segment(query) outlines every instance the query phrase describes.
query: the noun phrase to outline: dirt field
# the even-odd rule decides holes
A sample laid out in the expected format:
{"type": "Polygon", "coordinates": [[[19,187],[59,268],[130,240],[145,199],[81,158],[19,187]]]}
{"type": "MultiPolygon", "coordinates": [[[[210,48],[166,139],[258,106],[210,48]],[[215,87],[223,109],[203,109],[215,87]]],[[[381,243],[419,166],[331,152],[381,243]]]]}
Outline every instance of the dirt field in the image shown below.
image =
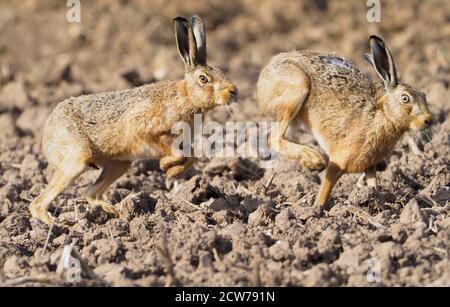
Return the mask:
{"type": "MultiPolygon", "coordinates": [[[[0,285],[66,285],[163,286],[169,283],[190,286],[450,286],[450,171],[450,102],[450,2],[445,0],[421,1],[382,1],[381,23],[368,23],[366,1],[274,1],[268,0],[214,1],[114,1],[81,1],[81,23],[67,23],[64,1],[17,1],[0,2],[0,285]],[[171,19],[177,15],[188,16],[195,13],[203,17],[207,25],[209,62],[223,69],[240,90],[241,97],[232,114],[221,108],[213,110],[207,117],[221,122],[248,119],[264,119],[255,102],[255,85],[260,70],[276,52],[298,49],[333,51],[351,59],[375,78],[374,72],[360,56],[368,50],[368,37],[375,33],[384,37],[394,55],[401,80],[424,90],[438,123],[432,135],[415,135],[416,139],[424,145],[422,154],[414,154],[405,141],[400,142],[388,161],[388,169],[380,174],[381,196],[375,198],[368,188],[357,184],[359,175],[344,175],[332,193],[332,208],[326,216],[318,218],[313,202],[320,183],[320,174],[304,170],[294,161],[282,161],[278,169],[258,169],[256,161],[229,162],[201,159],[181,180],[167,180],[154,160],[134,163],[130,172],[115,183],[106,195],[124,214],[125,218],[108,220],[102,212],[88,209],[83,196],[87,185],[98,176],[99,170],[89,170],[55,202],[53,211],[68,227],[48,227],[29,216],[28,205],[45,186],[52,173],[41,151],[42,128],[46,118],[57,103],[71,96],[127,88],[164,79],[177,79],[183,76],[183,67],[175,46],[171,19]],[[72,243],[82,260],[94,272],[85,269],[78,282],[55,273],[64,247],[72,243]],[[379,269],[381,274],[374,281],[366,275],[379,269]],[[271,185],[265,185],[276,171],[271,185]],[[173,268],[174,275],[167,274],[167,268],[173,268]],[[245,172],[245,167],[253,167],[253,172],[245,172]]],[[[313,138],[299,126],[290,130],[291,139],[318,148],[313,138]]]]}

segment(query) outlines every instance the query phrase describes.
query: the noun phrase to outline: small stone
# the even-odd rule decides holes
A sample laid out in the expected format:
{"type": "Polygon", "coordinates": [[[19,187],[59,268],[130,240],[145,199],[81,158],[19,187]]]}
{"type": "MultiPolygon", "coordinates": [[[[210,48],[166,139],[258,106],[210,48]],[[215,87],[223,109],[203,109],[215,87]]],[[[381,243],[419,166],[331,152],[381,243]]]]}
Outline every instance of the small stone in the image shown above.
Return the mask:
{"type": "Polygon", "coordinates": [[[64,80],[67,81],[72,81],[72,58],[68,55],[64,54],[59,56],[50,63],[46,72],[43,77],[44,77],[44,81],[46,85],[54,85],[59,83],[64,80]]]}
{"type": "Polygon", "coordinates": [[[11,183],[7,183],[7,184],[0,188],[0,198],[5,198],[14,203],[15,202],[19,200],[20,196],[21,189],[16,185],[11,183]]]}
{"type": "Polygon", "coordinates": [[[101,277],[106,281],[113,284],[118,286],[122,286],[126,287],[135,286],[134,281],[128,278],[131,273],[129,269],[120,264],[114,263],[104,263],[95,267],[94,271],[101,277]]]}
{"type": "Polygon", "coordinates": [[[311,218],[315,218],[320,216],[322,213],[322,209],[318,206],[311,206],[305,207],[298,205],[292,207],[292,211],[295,215],[295,218],[302,221],[306,221],[311,218]]]}
{"type": "Polygon", "coordinates": [[[436,192],[435,197],[436,201],[441,202],[448,202],[450,199],[450,187],[446,186],[445,186],[441,188],[436,192]]]}
{"type": "Polygon", "coordinates": [[[19,116],[16,123],[18,128],[22,129],[21,130],[34,133],[35,135],[42,131],[42,129],[47,119],[51,112],[50,108],[43,106],[37,106],[35,107],[27,107],[19,116]]]}
{"type": "Polygon", "coordinates": [[[419,205],[416,199],[411,199],[408,203],[403,209],[400,216],[400,223],[403,224],[407,225],[411,225],[411,226],[424,221],[422,213],[421,213],[419,205]]]}
{"type": "Polygon", "coordinates": [[[287,209],[283,209],[275,218],[275,225],[279,227],[280,228],[284,228],[289,222],[291,220],[295,218],[295,216],[292,212],[290,208],[285,208],[287,209]]]}
{"type": "Polygon", "coordinates": [[[28,266],[28,264],[26,260],[15,255],[8,257],[5,262],[3,268],[3,270],[5,274],[8,278],[13,278],[18,277],[18,276],[23,274],[23,270],[28,266]]]}
{"type": "Polygon", "coordinates": [[[242,234],[245,234],[246,230],[246,228],[242,221],[237,219],[230,225],[226,226],[223,230],[223,234],[226,235],[233,237],[238,236],[242,234]]]}
{"type": "Polygon", "coordinates": [[[280,242],[277,242],[269,248],[269,253],[270,255],[274,260],[281,261],[285,260],[292,257],[293,255],[292,250],[288,242],[281,241],[282,242],[278,241],[280,242]]]}
{"type": "Polygon", "coordinates": [[[211,254],[209,252],[205,251],[199,251],[199,267],[206,268],[210,267],[212,266],[213,258],[211,254]]]}
{"type": "Polygon", "coordinates": [[[24,177],[28,175],[34,174],[42,168],[42,162],[36,158],[37,157],[31,154],[27,154],[23,159],[21,164],[20,167],[20,174],[23,178],[24,177]]]}
{"type": "Polygon", "coordinates": [[[381,243],[375,246],[373,250],[374,255],[382,259],[399,259],[403,257],[404,253],[404,251],[401,245],[397,243],[391,241],[389,242],[381,243]]]}
{"type": "Polygon", "coordinates": [[[21,110],[25,109],[29,101],[24,82],[21,78],[16,80],[8,83],[1,88],[0,93],[0,110],[2,109],[11,110],[15,108],[21,109],[21,110]]]}
{"type": "Polygon", "coordinates": [[[3,113],[5,114],[0,114],[0,138],[9,138],[16,135],[16,130],[13,117],[10,113],[3,113]]]}
{"type": "Polygon", "coordinates": [[[53,242],[55,245],[62,246],[66,245],[70,243],[70,237],[68,235],[64,234],[61,235],[53,240],[53,242]]]}
{"type": "Polygon", "coordinates": [[[137,216],[142,215],[146,213],[150,213],[154,211],[156,206],[157,200],[151,197],[148,193],[142,192],[135,194],[129,194],[121,203],[121,212],[124,218],[128,221],[130,221],[137,216]]]}
{"type": "Polygon", "coordinates": [[[200,205],[201,207],[205,206],[206,208],[214,211],[218,211],[230,209],[230,206],[226,200],[222,198],[218,198],[214,199],[210,199],[209,201],[201,203],[200,205]]]}
{"type": "Polygon", "coordinates": [[[354,272],[358,271],[362,259],[361,258],[363,254],[364,256],[363,249],[359,246],[357,246],[353,248],[346,248],[340,255],[336,262],[339,266],[345,268],[350,272],[354,272]]]}
{"type": "Polygon", "coordinates": [[[307,276],[306,277],[304,283],[305,286],[308,287],[326,286],[333,285],[335,282],[332,271],[329,268],[326,264],[320,264],[315,266],[311,269],[309,271],[305,272],[307,276]]]}
{"type": "Polygon", "coordinates": [[[265,226],[269,225],[272,221],[275,215],[275,211],[269,206],[266,204],[262,204],[264,205],[259,206],[254,212],[249,215],[248,220],[248,224],[254,226],[265,226]]]}
{"type": "Polygon", "coordinates": [[[234,216],[230,211],[226,210],[223,210],[213,213],[212,217],[216,222],[218,224],[228,224],[232,222],[234,217],[234,216]]]}
{"type": "Polygon", "coordinates": [[[134,69],[130,69],[121,73],[121,77],[123,78],[127,81],[132,85],[136,87],[144,84],[144,82],[141,77],[138,71],[134,69]]]}

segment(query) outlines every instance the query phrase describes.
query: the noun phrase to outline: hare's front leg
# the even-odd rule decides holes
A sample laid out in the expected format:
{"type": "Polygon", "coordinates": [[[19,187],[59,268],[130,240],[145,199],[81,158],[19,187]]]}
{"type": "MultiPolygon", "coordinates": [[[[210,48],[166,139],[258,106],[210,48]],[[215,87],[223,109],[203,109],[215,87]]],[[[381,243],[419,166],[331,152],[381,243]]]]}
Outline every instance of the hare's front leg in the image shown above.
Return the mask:
{"type": "Polygon", "coordinates": [[[119,217],[120,215],[116,208],[102,199],[102,196],[105,190],[115,181],[124,174],[129,168],[132,162],[126,161],[109,161],[104,164],[103,169],[99,177],[92,186],[88,189],[86,198],[88,203],[93,206],[100,206],[102,210],[110,214],[114,217],[119,217]]]}
{"type": "Polygon", "coordinates": [[[191,167],[195,160],[195,159],[191,157],[192,158],[186,158],[185,162],[184,163],[180,165],[176,165],[169,168],[166,172],[167,176],[173,178],[183,173],[191,167]]]}
{"type": "Polygon", "coordinates": [[[365,175],[367,184],[367,186],[375,190],[376,191],[378,190],[378,186],[376,174],[376,167],[371,167],[365,171],[365,175]]]}
{"type": "Polygon", "coordinates": [[[180,156],[166,156],[160,159],[160,168],[165,172],[171,168],[171,167],[183,164],[185,161],[185,156],[184,158],[181,154],[180,156]]]}
{"type": "Polygon", "coordinates": [[[327,209],[327,202],[330,195],[331,191],[339,179],[345,172],[334,162],[330,162],[326,169],[318,194],[316,198],[316,204],[323,209],[327,209]]]}

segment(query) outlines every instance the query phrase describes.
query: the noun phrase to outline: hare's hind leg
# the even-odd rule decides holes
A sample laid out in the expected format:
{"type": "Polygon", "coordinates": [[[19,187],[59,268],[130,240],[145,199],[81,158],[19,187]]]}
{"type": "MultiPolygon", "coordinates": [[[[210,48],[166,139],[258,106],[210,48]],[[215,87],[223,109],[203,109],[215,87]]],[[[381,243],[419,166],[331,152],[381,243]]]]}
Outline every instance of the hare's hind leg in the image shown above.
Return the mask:
{"type": "Polygon", "coordinates": [[[126,173],[132,163],[128,161],[108,161],[103,165],[103,169],[99,177],[92,186],[88,189],[87,194],[87,201],[90,205],[95,206],[100,206],[102,210],[110,214],[114,217],[119,217],[119,213],[115,207],[102,199],[102,196],[104,192],[113,182],[126,173]]]}
{"type": "Polygon", "coordinates": [[[63,167],[56,170],[51,179],[48,186],[36,199],[31,202],[30,207],[30,211],[32,216],[42,221],[47,224],[50,224],[54,222],[54,219],[48,211],[49,206],[54,199],[61,193],[83,172],[87,165],[81,162],[77,163],[72,162],[69,164],[65,164],[63,167]]]}
{"type": "Polygon", "coordinates": [[[273,116],[277,121],[279,125],[278,132],[270,136],[270,143],[272,147],[285,157],[298,160],[302,166],[312,170],[321,170],[325,167],[326,163],[322,155],[317,151],[309,147],[291,142],[285,139],[285,134],[289,125],[296,116],[302,107],[310,92],[310,82],[308,76],[297,65],[290,63],[285,63],[278,66],[265,68],[262,72],[258,84],[258,99],[263,109],[273,116]]]}

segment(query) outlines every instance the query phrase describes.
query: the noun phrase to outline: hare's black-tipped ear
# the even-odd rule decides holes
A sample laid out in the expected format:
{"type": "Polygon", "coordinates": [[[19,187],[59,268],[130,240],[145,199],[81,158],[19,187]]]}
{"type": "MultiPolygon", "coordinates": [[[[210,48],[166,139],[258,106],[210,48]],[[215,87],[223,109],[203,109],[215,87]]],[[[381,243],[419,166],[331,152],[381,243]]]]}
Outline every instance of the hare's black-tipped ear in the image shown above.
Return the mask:
{"type": "Polygon", "coordinates": [[[387,88],[394,88],[398,85],[398,81],[396,69],[394,61],[390,52],[388,48],[381,38],[374,36],[370,36],[370,45],[372,56],[373,66],[380,77],[384,82],[384,83],[387,88]]]}
{"type": "Polygon", "coordinates": [[[195,67],[197,63],[197,48],[195,38],[190,23],[184,18],[180,17],[176,17],[173,21],[174,25],[177,46],[181,57],[186,66],[187,65],[191,67],[195,67]]]}
{"type": "Polygon", "coordinates": [[[207,54],[206,37],[205,26],[203,21],[199,16],[195,15],[194,15],[190,17],[190,22],[192,27],[196,42],[197,46],[197,58],[198,64],[205,66],[206,66],[207,60],[207,54]]]}

